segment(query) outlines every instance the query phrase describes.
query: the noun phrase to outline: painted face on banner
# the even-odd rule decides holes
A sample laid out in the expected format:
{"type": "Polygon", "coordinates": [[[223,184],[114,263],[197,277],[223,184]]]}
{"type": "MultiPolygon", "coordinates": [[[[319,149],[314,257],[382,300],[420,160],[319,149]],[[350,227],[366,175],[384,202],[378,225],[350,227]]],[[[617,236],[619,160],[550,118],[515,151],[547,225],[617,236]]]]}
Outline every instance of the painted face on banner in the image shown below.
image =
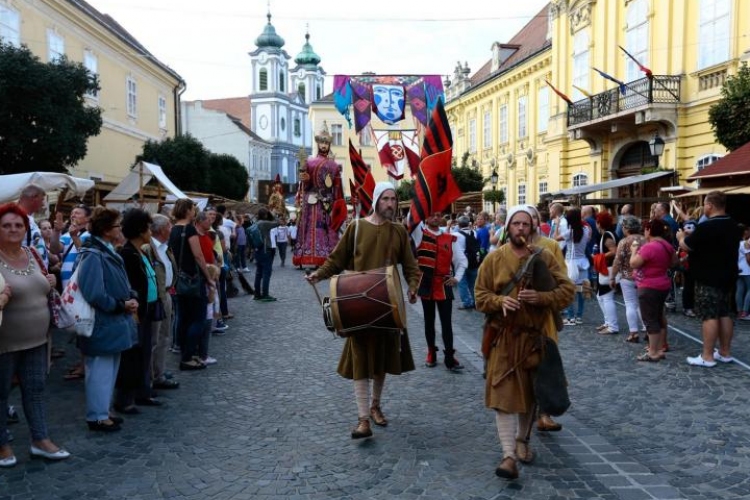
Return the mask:
{"type": "Polygon", "coordinates": [[[376,84],[372,86],[373,96],[373,107],[376,114],[380,120],[387,124],[394,124],[404,118],[405,95],[403,86],[376,84]]]}

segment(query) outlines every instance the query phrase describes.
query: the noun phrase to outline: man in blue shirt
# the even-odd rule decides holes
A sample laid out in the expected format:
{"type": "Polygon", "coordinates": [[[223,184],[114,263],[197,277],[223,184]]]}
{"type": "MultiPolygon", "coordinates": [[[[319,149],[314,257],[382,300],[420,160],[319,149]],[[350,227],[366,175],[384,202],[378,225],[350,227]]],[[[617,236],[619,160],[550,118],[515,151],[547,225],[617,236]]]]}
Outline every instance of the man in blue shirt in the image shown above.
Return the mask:
{"type": "Polygon", "coordinates": [[[480,244],[480,257],[482,261],[489,251],[490,243],[490,227],[488,223],[489,219],[489,215],[486,211],[482,211],[477,215],[475,223],[476,229],[476,236],[480,244]]]}

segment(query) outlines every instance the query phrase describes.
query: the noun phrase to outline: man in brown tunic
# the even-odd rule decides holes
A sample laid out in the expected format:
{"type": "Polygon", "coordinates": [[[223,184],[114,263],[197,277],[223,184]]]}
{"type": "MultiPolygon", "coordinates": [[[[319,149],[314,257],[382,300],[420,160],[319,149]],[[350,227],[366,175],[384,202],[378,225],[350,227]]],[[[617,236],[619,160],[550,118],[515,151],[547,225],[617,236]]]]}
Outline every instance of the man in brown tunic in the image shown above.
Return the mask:
{"type": "Polygon", "coordinates": [[[496,475],[509,479],[518,478],[517,459],[529,464],[534,459],[526,437],[533,420],[535,405],[532,374],[541,359],[537,349],[540,336],[557,337],[552,314],[571,303],[575,289],[565,270],[548,250],[544,250],[536,257],[545,263],[558,286],[552,291],[543,292],[532,289],[530,284],[519,283],[506,295],[499,294],[522,267],[531,254],[527,246],[533,227],[531,211],[525,206],[516,206],[509,213],[506,227],[510,241],[486,257],[480,268],[475,288],[476,309],[488,315],[489,325],[496,334],[487,361],[485,405],[495,411],[496,423],[503,452],[503,459],[496,469],[496,475]]]}
{"type": "MultiPolygon", "coordinates": [[[[396,193],[391,183],[381,182],[376,185],[373,195],[373,214],[350,224],[334,250],[318,270],[306,277],[312,283],[347,271],[366,271],[401,263],[404,276],[408,282],[408,294],[410,303],[416,303],[420,272],[411,250],[408,234],[403,226],[392,222],[397,205],[396,193]]],[[[354,380],[355,395],[358,412],[358,423],[351,433],[353,439],[372,436],[370,417],[376,425],[386,426],[387,420],[379,407],[386,373],[397,375],[415,368],[406,331],[374,329],[360,331],[346,338],[337,371],[343,377],[354,380]],[[372,400],[370,404],[370,379],[372,379],[372,400]]]]}

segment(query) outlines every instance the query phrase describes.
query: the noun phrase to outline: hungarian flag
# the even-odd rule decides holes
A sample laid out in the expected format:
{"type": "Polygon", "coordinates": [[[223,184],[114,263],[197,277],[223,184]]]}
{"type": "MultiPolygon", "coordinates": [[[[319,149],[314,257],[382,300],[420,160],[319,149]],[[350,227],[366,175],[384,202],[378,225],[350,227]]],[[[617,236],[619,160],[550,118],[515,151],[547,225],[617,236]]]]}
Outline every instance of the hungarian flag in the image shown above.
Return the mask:
{"type": "Polygon", "coordinates": [[[648,68],[642,65],[637,59],[621,46],[618,45],[619,48],[638,66],[639,70],[646,74],[648,78],[652,78],[654,76],[653,75],[652,71],[648,68]]]}
{"type": "Polygon", "coordinates": [[[422,159],[415,179],[414,194],[410,210],[410,232],[431,214],[445,209],[462,194],[451,174],[452,144],[452,136],[442,100],[441,98],[433,111],[423,142],[421,153],[422,159]]]}
{"type": "Polygon", "coordinates": [[[572,106],[574,104],[572,100],[565,94],[552,85],[549,81],[545,80],[545,82],[553,91],[554,92],[567,103],[572,106]]]}
{"type": "MultiPolygon", "coordinates": [[[[375,186],[375,182],[369,167],[364,161],[350,139],[349,142],[349,152],[350,160],[354,177],[354,185],[357,189],[356,196],[360,203],[360,216],[363,217],[369,213],[372,207],[372,198],[375,186]]],[[[355,192],[352,190],[352,196],[355,197],[355,192]]]]}

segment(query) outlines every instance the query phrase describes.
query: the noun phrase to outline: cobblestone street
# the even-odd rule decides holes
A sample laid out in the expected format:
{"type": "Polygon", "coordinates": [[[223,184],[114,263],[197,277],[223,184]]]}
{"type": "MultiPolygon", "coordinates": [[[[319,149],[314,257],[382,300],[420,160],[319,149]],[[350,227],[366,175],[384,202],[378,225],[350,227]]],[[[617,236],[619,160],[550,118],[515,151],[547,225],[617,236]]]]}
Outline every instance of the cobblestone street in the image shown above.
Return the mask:
{"type": "MultiPolygon", "coordinates": [[[[650,499],[737,499],[750,497],[750,429],[746,426],[750,380],[750,322],[737,323],[733,354],[739,361],[710,369],[687,366],[684,358],[699,353],[700,322],[677,313],[670,314],[669,351],[665,362],[637,363],[634,358],[644,345],[624,343],[625,334],[602,336],[594,332],[602,317],[596,300],[587,301],[583,326],[566,327],[559,338],[569,380],[572,405],[568,413],[558,419],[565,427],[558,433],[533,433],[532,446],[538,455],[534,464],[522,467],[520,480],[505,482],[493,474],[501,456],[493,415],[483,404],[484,383],[479,348],[483,315],[453,308],[457,355],[467,369],[457,375],[440,366],[430,369],[423,366],[425,349],[421,305],[406,306],[416,371],[386,379],[383,409],[391,424],[385,428],[375,427],[373,439],[352,440],[349,434],[357,419],[352,384],[335,373],[342,342],[325,329],[315,295],[299,270],[275,264],[270,293],[280,300],[269,303],[256,302],[243,293],[229,302],[235,316],[226,335],[211,339],[210,353],[219,363],[201,372],[178,372],[176,354],[168,360],[181,388],[158,394],[166,404],[159,408],[142,407],[140,416],[127,416],[121,432],[108,435],[89,432],[84,421],[84,397],[82,381],[63,381],[62,375],[78,356],[64,334],[54,338],[68,353],[52,369],[47,392],[50,437],[74,455],[60,464],[28,459],[29,434],[25,422],[11,426],[18,466],[0,471],[0,500],[43,499],[308,499],[559,499],[592,498],[631,500],[650,499]]],[[[18,390],[10,399],[21,411],[18,390]]],[[[620,323],[625,326],[624,308],[619,305],[620,323]]],[[[327,296],[327,282],[318,287],[327,296]]]]}

